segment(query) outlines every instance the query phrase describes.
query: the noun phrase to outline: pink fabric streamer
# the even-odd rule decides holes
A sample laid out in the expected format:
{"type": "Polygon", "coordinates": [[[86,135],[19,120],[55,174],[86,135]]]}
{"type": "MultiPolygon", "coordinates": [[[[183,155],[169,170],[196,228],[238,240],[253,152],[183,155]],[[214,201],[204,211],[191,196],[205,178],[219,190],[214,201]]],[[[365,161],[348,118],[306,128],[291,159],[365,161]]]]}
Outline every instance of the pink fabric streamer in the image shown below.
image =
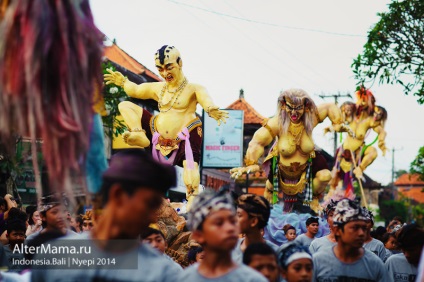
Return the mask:
{"type": "Polygon", "coordinates": [[[181,140],[185,140],[185,156],[187,163],[187,168],[190,169],[194,169],[194,161],[193,154],[189,138],[190,138],[190,134],[186,126],[178,135],[178,136],[181,140]]]}
{"type": "MultiPolygon", "coordinates": [[[[171,165],[173,165],[177,152],[177,150],[174,150],[170,158],[165,158],[160,152],[160,151],[156,149],[156,145],[158,144],[158,140],[160,136],[159,132],[154,132],[152,139],[152,154],[155,160],[159,161],[159,162],[171,165]]],[[[189,138],[190,136],[188,129],[185,127],[178,135],[178,136],[181,140],[185,140],[185,156],[187,163],[187,168],[190,169],[194,169],[194,161],[193,154],[189,138]]]]}

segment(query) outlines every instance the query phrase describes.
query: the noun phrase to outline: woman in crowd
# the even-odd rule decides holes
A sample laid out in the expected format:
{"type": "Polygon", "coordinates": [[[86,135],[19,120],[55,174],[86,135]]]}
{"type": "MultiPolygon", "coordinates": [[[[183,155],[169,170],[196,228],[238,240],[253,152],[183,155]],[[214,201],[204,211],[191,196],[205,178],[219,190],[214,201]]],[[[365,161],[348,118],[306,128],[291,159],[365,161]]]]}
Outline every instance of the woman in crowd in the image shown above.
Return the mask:
{"type": "Polygon", "coordinates": [[[26,213],[28,216],[28,227],[26,231],[26,236],[28,236],[34,233],[41,231],[42,227],[42,223],[39,211],[37,210],[37,206],[28,206],[26,209],[26,213]]]}

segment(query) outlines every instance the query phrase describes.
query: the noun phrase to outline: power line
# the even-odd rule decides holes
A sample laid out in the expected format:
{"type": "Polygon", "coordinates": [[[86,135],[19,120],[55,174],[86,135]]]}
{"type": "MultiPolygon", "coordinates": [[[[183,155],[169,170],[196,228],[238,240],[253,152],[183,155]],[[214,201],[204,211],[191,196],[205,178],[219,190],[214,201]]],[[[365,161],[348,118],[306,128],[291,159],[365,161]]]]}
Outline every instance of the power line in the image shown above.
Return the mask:
{"type": "Polygon", "coordinates": [[[297,30],[311,32],[320,33],[338,36],[357,37],[361,37],[366,38],[366,36],[357,34],[351,34],[334,32],[322,30],[306,28],[290,26],[264,22],[236,16],[225,14],[217,11],[211,10],[188,4],[179,2],[174,0],[168,0],[166,1],[171,2],[175,4],[185,6],[205,12],[213,14],[224,17],[226,17],[242,21],[258,24],[288,29],[297,30]]]}
{"type": "MultiPolygon", "coordinates": [[[[320,77],[331,83],[333,83],[333,81],[329,79],[317,71],[312,67],[300,59],[292,52],[283,47],[281,44],[267,33],[265,33],[261,32],[260,34],[265,36],[268,40],[272,41],[275,44],[283,51],[305,67],[309,69],[311,72],[320,77]]],[[[236,8],[225,0],[224,0],[225,4],[231,8],[234,11],[241,16],[244,17],[244,15],[236,8]]],[[[301,76],[305,76],[302,72],[301,76]]],[[[322,82],[318,82],[319,85],[322,82]]]]}

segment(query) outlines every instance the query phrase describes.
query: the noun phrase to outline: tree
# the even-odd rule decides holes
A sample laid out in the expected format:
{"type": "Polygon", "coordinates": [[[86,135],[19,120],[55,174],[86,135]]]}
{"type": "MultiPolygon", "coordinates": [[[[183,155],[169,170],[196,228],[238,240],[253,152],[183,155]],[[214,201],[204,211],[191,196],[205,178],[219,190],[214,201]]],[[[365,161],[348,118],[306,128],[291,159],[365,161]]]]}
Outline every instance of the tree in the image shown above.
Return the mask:
{"type": "Polygon", "coordinates": [[[413,162],[411,163],[410,168],[410,173],[413,174],[419,174],[420,176],[420,180],[423,180],[424,182],[424,146],[420,148],[418,154],[413,162]]]}
{"type": "Polygon", "coordinates": [[[424,105],[424,1],[420,0],[406,0],[402,1],[394,0],[389,6],[389,11],[385,13],[377,13],[380,17],[379,22],[375,24],[368,33],[368,39],[364,47],[362,54],[359,54],[352,64],[352,68],[359,85],[373,84],[378,79],[380,84],[384,83],[389,84],[397,83],[403,86],[405,95],[412,93],[418,97],[418,102],[424,105]]]}

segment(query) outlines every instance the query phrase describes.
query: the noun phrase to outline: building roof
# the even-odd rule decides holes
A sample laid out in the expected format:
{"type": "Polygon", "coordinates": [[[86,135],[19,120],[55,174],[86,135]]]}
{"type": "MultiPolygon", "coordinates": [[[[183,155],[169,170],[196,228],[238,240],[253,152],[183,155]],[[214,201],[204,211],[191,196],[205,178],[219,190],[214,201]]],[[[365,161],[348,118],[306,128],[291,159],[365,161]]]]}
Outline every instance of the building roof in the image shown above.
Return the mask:
{"type": "Polygon", "coordinates": [[[418,174],[411,174],[405,173],[407,174],[403,174],[395,181],[394,185],[397,186],[423,186],[424,188],[424,181],[423,181],[419,179],[420,175],[418,174]]]}
{"type": "Polygon", "coordinates": [[[244,98],[244,93],[242,89],[241,88],[239,99],[238,99],[228,106],[227,105],[227,109],[239,110],[243,110],[244,112],[244,124],[262,124],[262,123],[265,118],[265,117],[258,113],[244,98]]]}
{"type": "Polygon", "coordinates": [[[400,193],[407,198],[419,203],[424,203],[424,187],[420,188],[419,188],[413,187],[415,188],[399,188],[398,191],[400,193]]]}
{"type": "Polygon", "coordinates": [[[139,75],[143,74],[148,76],[154,81],[161,81],[161,78],[136,60],[120,48],[114,43],[110,46],[105,46],[104,51],[104,56],[108,58],[111,61],[125,68],[134,73],[139,75]]]}

